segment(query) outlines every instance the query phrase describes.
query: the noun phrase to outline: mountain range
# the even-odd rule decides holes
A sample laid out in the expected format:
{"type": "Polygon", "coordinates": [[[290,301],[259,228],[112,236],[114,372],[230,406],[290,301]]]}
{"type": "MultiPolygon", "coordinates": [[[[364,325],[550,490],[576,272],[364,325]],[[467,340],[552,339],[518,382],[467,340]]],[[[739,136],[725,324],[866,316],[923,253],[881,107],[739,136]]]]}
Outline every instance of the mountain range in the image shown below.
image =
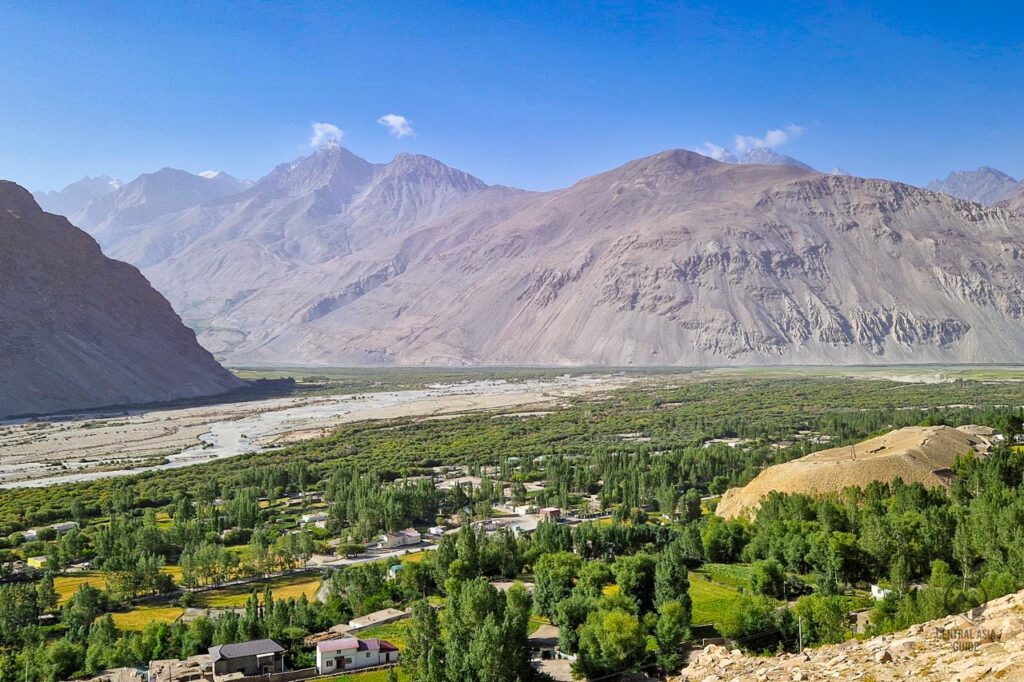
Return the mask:
{"type": "Polygon", "coordinates": [[[93,200],[103,196],[120,188],[123,182],[105,175],[95,177],[87,176],[57,191],[43,191],[34,193],[34,198],[44,211],[65,216],[75,216],[93,200]]]}
{"type": "Polygon", "coordinates": [[[60,216],[43,212],[28,191],[13,183],[0,180],[0,238],[5,246],[0,252],[0,417],[187,398],[221,393],[243,385],[197,343],[194,332],[184,326],[167,301],[146,280],[135,267],[104,257],[96,241],[60,216]]]}
{"type": "Polygon", "coordinates": [[[951,172],[944,180],[937,179],[930,182],[925,188],[985,205],[993,205],[1009,199],[1017,193],[1024,192],[1024,181],[1019,181],[999,170],[983,166],[975,170],[951,172]]]}
{"type": "Polygon", "coordinates": [[[725,365],[796,363],[1015,362],[1024,337],[1022,242],[1024,218],[1003,207],[991,207],[899,183],[817,172],[803,164],[726,164],[679,149],[644,158],[553,192],[531,192],[490,185],[428,157],[401,154],[388,164],[372,164],[335,144],[280,166],[248,188],[117,229],[97,211],[89,221],[108,255],[137,264],[196,331],[204,345],[233,363],[725,365]]]}

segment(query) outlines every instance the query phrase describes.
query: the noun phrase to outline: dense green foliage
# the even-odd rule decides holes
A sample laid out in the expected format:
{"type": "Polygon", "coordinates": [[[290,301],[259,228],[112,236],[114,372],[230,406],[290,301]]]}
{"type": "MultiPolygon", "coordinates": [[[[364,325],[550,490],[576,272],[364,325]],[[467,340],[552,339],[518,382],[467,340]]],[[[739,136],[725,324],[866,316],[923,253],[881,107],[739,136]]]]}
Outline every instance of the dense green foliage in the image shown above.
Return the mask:
{"type": "Polygon", "coordinates": [[[304,635],[383,607],[416,605],[405,658],[407,670],[418,680],[528,680],[525,625],[531,611],[559,625],[561,649],[578,655],[576,671],[593,676],[657,665],[667,672],[678,668],[691,625],[690,571],[711,561],[715,577],[742,562],[734,583],[746,593],[714,623],[719,632],[752,651],[796,647],[797,622],[803,623],[805,644],[839,641],[849,634],[848,616],[873,581],[892,586],[893,594],[872,610],[872,632],[885,632],[960,609],[1024,586],[1024,455],[1003,445],[985,459],[961,460],[950,491],[881,482],[825,499],[775,494],[765,501],[755,521],[724,521],[708,513],[701,497],[747,481],[765,466],[907,424],[991,424],[1010,436],[1020,431],[1020,416],[1006,405],[1024,404],[1024,385],[1006,383],[899,384],[888,381],[757,376],[692,379],[682,375],[615,392],[608,400],[583,400],[539,417],[473,414],[446,420],[402,419],[344,425],[332,436],[284,449],[185,468],[51,488],[0,490],[0,528],[10,533],[0,551],[3,561],[45,555],[50,569],[34,582],[0,584],[0,680],[52,680],[159,657],[190,655],[212,644],[270,635],[289,645],[292,664],[308,664],[310,653],[299,644],[304,635]],[[325,604],[253,594],[244,614],[148,627],[139,634],[118,632],[108,614],[147,596],[178,589],[166,567],[180,566],[180,585],[190,589],[301,568],[334,537],[342,555],[383,531],[432,525],[442,519],[463,525],[420,562],[409,562],[389,581],[386,561],[333,572],[325,604]],[[513,501],[586,512],[607,511],[610,519],[578,525],[541,523],[530,536],[472,528],[467,523],[491,514],[507,488],[513,501]],[[108,585],[102,590],[86,585],[58,608],[52,572],[88,559],[108,585]],[[327,514],[327,529],[299,529],[298,517],[281,501],[286,494],[327,514]],[[473,489],[436,487],[433,474],[460,464],[482,480],[473,489]],[[63,535],[46,528],[30,543],[18,531],[57,521],[76,521],[82,526],[63,535]],[[533,600],[518,588],[499,593],[489,580],[533,580],[533,600]],[[441,613],[426,604],[426,596],[446,600],[441,613]],[[47,611],[60,617],[58,625],[38,625],[47,611]]]}

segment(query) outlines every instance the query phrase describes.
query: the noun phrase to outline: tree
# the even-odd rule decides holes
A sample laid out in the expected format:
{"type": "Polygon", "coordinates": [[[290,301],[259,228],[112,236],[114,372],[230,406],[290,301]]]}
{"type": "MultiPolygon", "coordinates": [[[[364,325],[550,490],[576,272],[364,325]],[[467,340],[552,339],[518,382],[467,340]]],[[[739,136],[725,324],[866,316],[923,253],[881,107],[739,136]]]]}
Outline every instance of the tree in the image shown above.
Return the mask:
{"type": "Polygon", "coordinates": [[[717,630],[726,638],[736,640],[745,648],[754,651],[765,651],[773,648],[781,641],[792,641],[794,625],[792,615],[788,610],[777,610],[774,601],[767,597],[743,595],[730,608],[726,610],[715,624],[717,630]]]}
{"type": "Polygon", "coordinates": [[[671,601],[677,602],[685,611],[688,625],[691,606],[691,599],[689,595],[689,584],[687,564],[687,554],[680,538],[668,545],[658,560],[655,572],[655,594],[654,605],[659,608],[664,604],[671,601]]]}
{"type": "Polygon", "coordinates": [[[729,486],[729,481],[728,476],[718,475],[710,482],[708,487],[711,494],[716,496],[724,494],[729,486]]]}
{"type": "Polygon", "coordinates": [[[444,653],[437,613],[426,600],[419,600],[412,607],[412,623],[408,631],[405,651],[402,652],[401,664],[414,680],[422,682],[444,682],[444,670],[443,665],[444,653]]]}
{"type": "Polygon", "coordinates": [[[604,587],[614,582],[615,578],[611,568],[605,561],[595,560],[585,562],[580,570],[573,592],[596,598],[601,596],[604,587]]]}
{"type": "Polygon", "coordinates": [[[646,658],[646,634],[640,621],[636,615],[619,609],[594,611],[588,617],[580,632],[578,657],[573,667],[575,673],[587,677],[595,677],[617,672],[624,672],[638,667],[646,658]]]}
{"type": "Polygon", "coordinates": [[[74,673],[82,668],[84,663],[84,651],[82,646],[65,639],[59,639],[47,646],[44,661],[44,678],[49,682],[69,679],[74,673]]]}
{"type": "Polygon", "coordinates": [[[644,552],[640,552],[631,556],[619,556],[613,565],[613,572],[622,593],[635,601],[640,612],[645,613],[653,609],[655,598],[655,585],[656,561],[654,557],[644,552]]]}
{"type": "Polygon", "coordinates": [[[751,588],[754,593],[780,599],[784,598],[785,586],[785,575],[781,563],[774,559],[755,561],[752,566],[750,581],[751,588]]]}
{"type": "Polygon", "coordinates": [[[558,602],[555,616],[553,620],[559,627],[559,642],[561,650],[568,654],[573,654],[577,652],[579,639],[579,629],[586,621],[589,616],[597,607],[599,601],[596,597],[574,590],[570,596],[558,602]]]}
{"type": "Polygon", "coordinates": [[[555,552],[541,556],[534,566],[535,593],[535,607],[538,613],[550,617],[554,616],[557,603],[568,596],[573,588],[574,581],[581,569],[581,559],[577,555],[567,552],[555,552]]]}
{"type": "Polygon", "coordinates": [[[689,608],[678,601],[668,601],[660,604],[655,629],[655,638],[657,645],[657,659],[659,665],[665,673],[670,673],[679,669],[685,660],[685,655],[682,649],[684,643],[689,636],[690,616],[689,608]]]}
{"type": "Polygon", "coordinates": [[[841,597],[836,596],[806,595],[798,599],[794,608],[794,613],[803,621],[804,645],[816,645],[842,642],[848,637],[849,633],[847,625],[848,611],[845,600],[841,597]]]}
{"type": "Polygon", "coordinates": [[[685,521],[694,521],[700,518],[702,514],[701,505],[701,496],[699,490],[691,487],[687,490],[682,499],[682,507],[681,511],[685,521]]]}

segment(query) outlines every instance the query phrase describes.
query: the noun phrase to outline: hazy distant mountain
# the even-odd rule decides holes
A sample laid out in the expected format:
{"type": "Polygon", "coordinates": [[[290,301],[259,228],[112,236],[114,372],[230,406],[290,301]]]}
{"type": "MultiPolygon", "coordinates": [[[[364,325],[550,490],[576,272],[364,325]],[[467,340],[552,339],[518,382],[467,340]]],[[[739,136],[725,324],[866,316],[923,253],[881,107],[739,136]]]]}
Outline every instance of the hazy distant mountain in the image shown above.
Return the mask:
{"type": "Polygon", "coordinates": [[[812,167],[792,157],[778,153],[768,148],[756,148],[748,151],[739,157],[738,163],[743,164],[776,165],[790,166],[813,171],[812,167]]]}
{"type": "Polygon", "coordinates": [[[105,257],[94,240],[60,216],[43,213],[27,191],[12,182],[0,181],[0,287],[0,416],[50,412],[118,404],[150,402],[220,393],[242,384],[219,365],[197,342],[194,333],[183,325],[166,300],[152,288],[135,267],[105,257]]]}
{"type": "Polygon", "coordinates": [[[122,186],[121,181],[104,175],[93,178],[88,176],[59,190],[51,191],[35,192],[34,197],[44,211],[66,216],[72,216],[81,210],[92,200],[114,191],[122,186]]]}
{"type": "Polygon", "coordinates": [[[1021,184],[1014,178],[999,170],[984,166],[972,171],[958,171],[950,173],[944,180],[937,179],[930,182],[925,188],[933,191],[940,192],[955,197],[987,205],[992,205],[1010,197],[1021,184]]]}
{"type": "Polygon", "coordinates": [[[1024,342],[1024,264],[1014,256],[1024,231],[1024,218],[899,183],[823,174],[791,166],[721,164],[692,152],[672,151],[641,159],[555,192],[534,193],[489,186],[426,157],[400,157],[386,166],[372,165],[339,148],[282,166],[232,201],[199,207],[149,225],[121,247],[152,258],[144,271],[198,329],[204,342],[235,361],[314,363],[704,365],[730,364],[1015,361],[1024,342]]]}
{"type": "MultiPolygon", "coordinates": [[[[307,157],[279,166],[245,192],[150,222],[107,247],[110,254],[140,265],[187,320],[205,321],[229,311],[251,299],[264,301],[260,293],[274,281],[289,282],[298,270],[353,253],[443,215],[450,205],[487,187],[480,180],[427,157],[401,154],[388,164],[371,164],[338,145],[330,145],[307,157]]],[[[277,316],[272,302],[267,314],[277,316]]],[[[225,334],[236,337],[233,326],[225,334]]]]}
{"type": "Polygon", "coordinates": [[[154,173],[142,175],[114,191],[93,200],[85,207],[70,217],[72,222],[89,232],[105,247],[120,237],[127,228],[143,224],[168,214],[175,213],[207,201],[238,193],[249,187],[248,183],[221,172],[204,176],[170,168],[165,168],[154,173]]]}
{"type": "Polygon", "coordinates": [[[1018,186],[1017,190],[1009,197],[996,204],[999,206],[1020,214],[1024,215],[1024,180],[1018,186]]]}

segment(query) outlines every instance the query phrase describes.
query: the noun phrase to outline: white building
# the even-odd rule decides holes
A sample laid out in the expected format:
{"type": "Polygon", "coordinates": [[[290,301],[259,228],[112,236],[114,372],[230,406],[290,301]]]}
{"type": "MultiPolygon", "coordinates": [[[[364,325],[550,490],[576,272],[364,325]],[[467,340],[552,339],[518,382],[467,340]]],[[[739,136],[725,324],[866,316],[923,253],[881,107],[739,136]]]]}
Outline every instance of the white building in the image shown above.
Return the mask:
{"type": "Polygon", "coordinates": [[[307,525],[313,523],[325,522],[327,519],[327,515],[323,513],[309,513],[301,516],[301,521],[303,525],[307,525]]]}
{"type": "Polygon", "coordinates": [[[876,584],[871,584],[871,595],[874,600],[879,601],[883,600],[892,593],[892,589],[883,588],[876,584]]]}
{"type": "Polygon", "coordinates": [[[361,639],[354,637],[344,637],[344,638],[327,640],[318,643],[316,653],[316,665],[319,676],[342,671],[352,670],[399,662],[399,650],[392,643],[376,638],[361,639]]]}
{"type": "Polygon", "coordinates": [[[380,536],[380,547],[389,549],[410,545],[419,544],[422,540],[422,534],[413,528],[407,528],[407,529],[387,534],[380,536]]]}
{"type": "Polygon", "coordinates": [[[60,535],[68,534],[71,530],[79,529],[79,524],[76,522],[71,521],[67,522],[57,523],[50,526],[53,529],[60,535]]]}

